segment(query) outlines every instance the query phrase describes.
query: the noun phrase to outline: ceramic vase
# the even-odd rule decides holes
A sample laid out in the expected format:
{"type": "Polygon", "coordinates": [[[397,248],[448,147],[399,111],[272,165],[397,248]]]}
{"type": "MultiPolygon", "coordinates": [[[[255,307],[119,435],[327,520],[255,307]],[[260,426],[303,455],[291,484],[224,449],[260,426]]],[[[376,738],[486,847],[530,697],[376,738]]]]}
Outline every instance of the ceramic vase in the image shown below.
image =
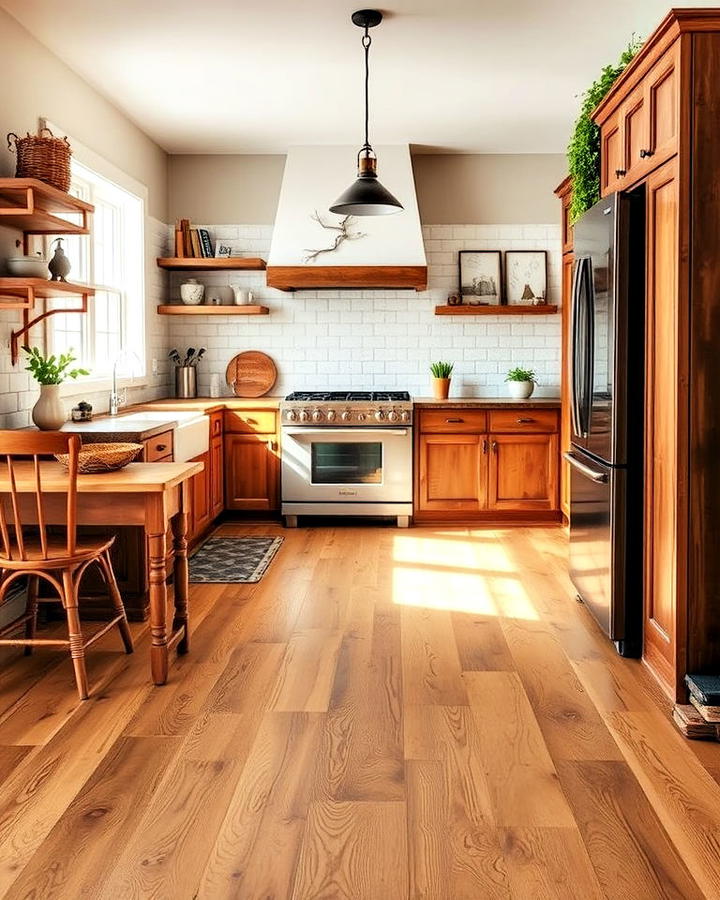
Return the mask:
{"type": "Polygon", "coordinates": [[[535,384],[533,381],[508,381],[509,394],[515,399],[526,399],[530,398],[534,390],[535,384]]]}
{"type": "Polygon", "coordinates": [[[448,399],[451,379],[449,378],[440,378],[432,377],[433,395],[434,399],[441,400],[448,399]]]}
{"type": "Polygon", "coordinates": [[[180,293],[183,304],[188,305],[199,305],[203,299],[205,291],[205,286],[198,283],[196,279],[191,278],[180,285],[180,293]]]}
{"type": "Polygon", "coordinates": [[[60,385],[56,384],[40,385],[40,396],[33,408],[31,414],[33,422],[41,431],[54,431],[59,430],[66,420],[66,411],[59,394],[60,385]]]}

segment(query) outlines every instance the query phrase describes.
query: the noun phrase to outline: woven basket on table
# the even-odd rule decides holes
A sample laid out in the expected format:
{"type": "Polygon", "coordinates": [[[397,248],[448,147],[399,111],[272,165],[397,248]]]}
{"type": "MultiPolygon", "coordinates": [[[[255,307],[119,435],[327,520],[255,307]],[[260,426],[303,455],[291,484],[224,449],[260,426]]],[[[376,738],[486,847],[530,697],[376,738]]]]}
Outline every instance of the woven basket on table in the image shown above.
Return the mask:
{"type": "Polygon", "coordinates": [[[71,147],[66,137],[57,139],[48,128],[42,128],[37,135],[27,135],[21,138],[14,133],[9,133],[7,137],[8,149],[14,149],[17,155],[16,170],[16,177],[38,179],[66,193],[69,191],[71,180],[71,147]]]}
{"type": "MultiPolygon", "coordinates": [[[[95,444],[84,444],[80,449],[78,457],[78,473],[83,474],[88,474],[106,472],[120,469],[132,462],[143,449],[142,445],[135,443],[97,443],[95,444]]],[[[69,463],[69,454],[56,454],[55,458],[63,465],[67,467],[69,463]]]]}

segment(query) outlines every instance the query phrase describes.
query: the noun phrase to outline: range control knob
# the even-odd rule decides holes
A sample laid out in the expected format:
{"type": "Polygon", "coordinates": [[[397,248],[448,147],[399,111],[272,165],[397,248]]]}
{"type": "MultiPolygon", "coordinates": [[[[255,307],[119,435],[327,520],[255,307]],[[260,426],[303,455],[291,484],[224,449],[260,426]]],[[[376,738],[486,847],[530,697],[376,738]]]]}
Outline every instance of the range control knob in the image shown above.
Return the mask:
{"type": "Polygon", "coordinates": [[[302,409],[300,412],[300,420],[301,422],[305,422],[309,421],[310,417],[310,412],[306,409],[302,409]]]}
{"type": "Polygon", "coordinates": [[[336,413],[333,409],[329,409],[326,415],[327,421],[331,422],[335,420],[336,418],[336,413]]]}
{"type": "Polygon", "coordinates": [[[342,412],[341,416],[341,420],[346,422],[351,420],[352,416],[352,414],[351,410],[347,409],[342,412]]]}
{"type": "Polygon", "coordinates": [[[325,417],[321,409],[317,408],[312,411],[312,420],[315,422],[320,422],[325,417]]]}
{"type": "Polygon", "coordinates": [[[297,420],[298,418],[297,412],[293,409],[291,409],[286,412],[285,416],[288,421],[293,422],[297,420]]]}
{"type": "Polygon", "coordinates": [[[408,422],[410,419],[410,415],[409,411],[405,410],[403,410],[401,414],[401,418],[403,422],[408,422]]]}
{"type": "Polygon", "coordinates": [[[399,416],[397,412],[395,410],[391,410],[388,414],[388,420],[391,422],[396,422],[399,420],[399,416]]]}
{"type": "Polygon", "coordinates": [[[361,412],[357,414],[357,419],[360,423],[361,422],[365,421],[366,417],[366,413],[361,412]]]}
{"type": "Polygon", "coordinates": [[[380,422],[384,421],[386,417],[385,412],[381,409],[380,409],[375,412],[375,419],[380,422]]]}

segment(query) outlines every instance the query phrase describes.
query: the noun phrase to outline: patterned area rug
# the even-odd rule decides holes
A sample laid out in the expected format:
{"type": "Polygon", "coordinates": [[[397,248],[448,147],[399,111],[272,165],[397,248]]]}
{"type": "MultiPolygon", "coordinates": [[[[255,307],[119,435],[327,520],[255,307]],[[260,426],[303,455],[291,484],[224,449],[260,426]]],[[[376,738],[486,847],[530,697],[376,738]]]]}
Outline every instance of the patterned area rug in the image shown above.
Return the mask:
{"type": "Polygon", "coordinates": [[[191,583],[255,583],[260,581],[279,549],[284,539],[280,537],[229,537],[225,538],[211,537],[199,548],[189,560],[190,574],[189,579],[191,583]]]}

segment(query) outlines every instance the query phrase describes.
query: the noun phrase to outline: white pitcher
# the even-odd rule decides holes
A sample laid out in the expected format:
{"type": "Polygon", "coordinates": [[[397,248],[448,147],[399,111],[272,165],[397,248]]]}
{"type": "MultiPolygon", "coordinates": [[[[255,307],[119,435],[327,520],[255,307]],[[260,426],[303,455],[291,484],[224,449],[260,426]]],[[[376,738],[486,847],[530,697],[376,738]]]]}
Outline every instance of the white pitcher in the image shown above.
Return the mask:
{"type": "Polygon", "coordinates": [[[235,305],[251,305],[253,301],[253,296],[252,292],[240,287],[234,288],[235,296],[235,305]]]}

